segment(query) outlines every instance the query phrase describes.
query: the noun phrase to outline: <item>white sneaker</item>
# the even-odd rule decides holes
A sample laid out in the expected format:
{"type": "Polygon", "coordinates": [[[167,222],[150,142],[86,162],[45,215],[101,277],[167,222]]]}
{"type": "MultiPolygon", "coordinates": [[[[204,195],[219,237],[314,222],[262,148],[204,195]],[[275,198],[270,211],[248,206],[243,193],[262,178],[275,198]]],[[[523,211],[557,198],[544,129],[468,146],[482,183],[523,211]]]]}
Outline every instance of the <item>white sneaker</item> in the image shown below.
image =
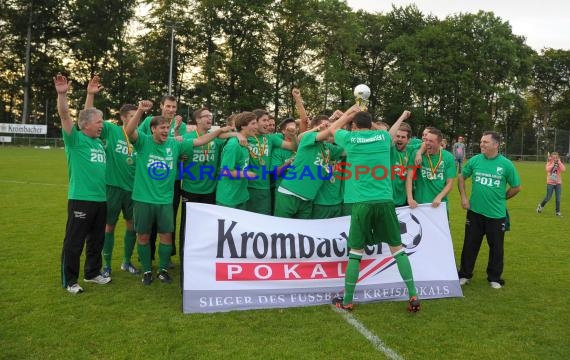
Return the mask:
{"type": "Polygon", "coordinates": [[[462,286],[467,285],[470,281],[470,279],[464,278],[460,278],[459,281],[460,286],[462,286]]]}
{"type": "Polygon", "coordinates": [[[536,212],[539,213],[541,213],[543,209],[543,208],[539,203],[536,209],[536,212]]]}
{"type": "Polygon", "coordinates": [[[561,212],[556,212],[556,216],[558,217],[562,217],[562,216],[561,212]]]}
{"type": "Polygon", "coordinates": [[[74,294],[78,294],[83,292],[84,291],[83,288],[76,283],[74,284],[69,286],[68,285],[66,289],[69,293],[74,294]]]}
{"type": "Polygon", "coordinates": [[[502,287],[502,285],[500,283],[496,282],[489,282],[490,286],[494,289],[501,289],[502,287]]]}
{"type": "Polygon", "coordinates": [[[97,276],[91,279],[84,279],[85,282],[94,283],[102,285],[111,282],[111,277],[105,277],[101,275],[97,275],[97,276]]]}

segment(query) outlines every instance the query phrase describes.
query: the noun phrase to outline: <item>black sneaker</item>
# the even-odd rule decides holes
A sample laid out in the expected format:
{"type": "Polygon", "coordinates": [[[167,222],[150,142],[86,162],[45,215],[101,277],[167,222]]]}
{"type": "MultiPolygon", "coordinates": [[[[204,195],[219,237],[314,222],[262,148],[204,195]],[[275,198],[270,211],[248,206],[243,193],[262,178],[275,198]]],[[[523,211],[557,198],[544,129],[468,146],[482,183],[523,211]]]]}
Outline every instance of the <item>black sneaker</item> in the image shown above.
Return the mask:
{"type": "Polygon", "coordinates": [[[419,312],[421,307],[420,301],[419,300],[417,296],[411,296],[408,303],[408,312],[419,312]]]}
{"type": "Polygon", "coordinates": [[[153,280],[152,272],[148,271],[143,274],[142,281],[143,285],[151,285],[151,284],[153,280]]]}
{"type": "Polygon", "coordinates": [[[161,282],[166,283],[171,283],[172,281],[172,279],[166,270],[160,270],[157,275],[158,278],[161,282]]]}
{"type": "Polygon", "coordinates": [[[350,312],[353,310],[353,305],[352,303],[345,305],[343,303],[344,299],[343,296],[337,296],[332,299],[332,304],[337,308],[350,312]]]}

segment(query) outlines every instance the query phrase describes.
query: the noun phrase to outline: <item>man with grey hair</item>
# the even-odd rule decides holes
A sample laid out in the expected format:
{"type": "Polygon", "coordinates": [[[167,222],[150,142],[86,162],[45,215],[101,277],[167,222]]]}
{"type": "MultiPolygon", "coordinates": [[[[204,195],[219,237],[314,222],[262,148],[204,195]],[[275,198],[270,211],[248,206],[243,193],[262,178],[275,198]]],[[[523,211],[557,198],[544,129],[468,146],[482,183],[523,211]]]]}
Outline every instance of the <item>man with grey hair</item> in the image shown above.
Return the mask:
{"type": "Polygon", "coordinates": [[[54,80],[55,87],[57,92],[57,107],[61,121],[64,144],[68,167],[69,187],[68,192],[68,216],[62,254],[62,285],[71,294],[79,294],[84,290],[78,283],[80,255],[86,243],[86,255],[84,269],[84,281],[99,284],[106,284],[111,281],[111,277],[103,277],[100,273],[102,262],[101,252],[103,247],[106,216],[106,189],[105,185],[106,155],[102,142],[99,137],[103,128],[103,115],[100,110],[93,108],[84,109],[79,113],[77,126],[74,125],[69,113],[69,109],[66,95],[69,88],[69,83],[65,77],[58,73],[54,80]]]}

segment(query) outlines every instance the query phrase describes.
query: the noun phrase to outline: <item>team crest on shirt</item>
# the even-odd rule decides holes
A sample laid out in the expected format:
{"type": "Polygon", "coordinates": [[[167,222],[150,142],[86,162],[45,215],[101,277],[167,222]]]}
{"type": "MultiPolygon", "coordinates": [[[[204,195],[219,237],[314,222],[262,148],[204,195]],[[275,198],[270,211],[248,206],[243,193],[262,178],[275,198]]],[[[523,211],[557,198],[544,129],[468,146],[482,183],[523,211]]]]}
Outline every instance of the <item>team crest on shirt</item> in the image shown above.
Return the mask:
{"type": "Polygon", "coordinates": [[[172,156],[172,152],[171,148],[166,148],[166,152],[167,156],[172,156]]]}
{"type": "Polygon", "coordinates": [[[503,175],[503,170],[505,170],[501,167],[497,167],[496,172],[498,175],[503,175]]]}

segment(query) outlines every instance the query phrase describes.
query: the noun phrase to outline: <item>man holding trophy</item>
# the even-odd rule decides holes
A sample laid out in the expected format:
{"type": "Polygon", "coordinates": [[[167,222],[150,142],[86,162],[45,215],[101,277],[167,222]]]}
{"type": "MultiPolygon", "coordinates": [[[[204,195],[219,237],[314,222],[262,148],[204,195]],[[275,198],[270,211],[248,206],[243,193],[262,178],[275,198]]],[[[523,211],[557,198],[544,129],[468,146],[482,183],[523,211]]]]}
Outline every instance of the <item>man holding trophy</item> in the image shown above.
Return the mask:
{"type": "MultiPolygon", "coordinates": [[[[352,312],[353,306],[353,297],[360,270],[360,263],[364,253],[364,246],[384,243],[388,244],[399,271],[407,287],[410,296],[407,308],[409,312],[416,312],[420,310],[420,302],[418,298],[411,266],[407,255],[402,245],[399,222],[396,214],[392,190],[392,184],[389,179],[379,180],[374,179],[370,173],[360,175],[358,182],[353,176],[347,180],[344,194],[345,202],[352,204],[352,215],[347,244],[350,248],[348,264],[345,273],[345,284],[344,295],[333,298],[332,302],[337,308],[352,312]]],[[[346,150],[347,162],[353,166],[366,165],[382,166],[387,169],[391,166],[391,151],[392,141],[401,123],[411,115],[410,111],[404,111],[388,133],[386,130],[372,130],[372,115],[364,111],[370,94],[370,89],[365,85],[358,85],[354,91],[357,104],[350,108],[340,119],[333,123],[329,129],[334,136],[335,142],[346,150]],[[353,121],[353,132],[342,129],[349,121],[353,121]]]]}

